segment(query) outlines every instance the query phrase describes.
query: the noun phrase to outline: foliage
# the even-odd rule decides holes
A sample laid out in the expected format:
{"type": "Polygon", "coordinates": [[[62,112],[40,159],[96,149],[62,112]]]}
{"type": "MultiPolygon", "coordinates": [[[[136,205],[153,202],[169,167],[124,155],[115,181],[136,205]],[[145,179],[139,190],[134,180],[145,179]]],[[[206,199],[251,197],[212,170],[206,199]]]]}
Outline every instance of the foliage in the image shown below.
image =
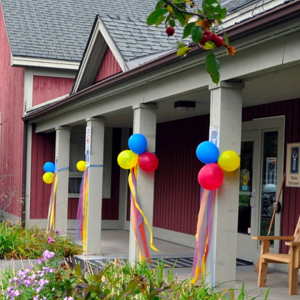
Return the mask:
{"type": "MultiPolygon", "coordinates": [[[[17,299],[23,300],[32,299],[36,300],[41,299],[49,300],[56,299],[73,300],[112,299],[118,300],[125,299],[146,299],[150,300],[169,299],[213,299],[217,300],[228,299],[256,299],[247,297],[243,286],[240,291],[236,291],[229,289],[218,293],[214,292],[206,285],[202,282],[197,285],[192,285],[190,280],[179,281],[175,279],[173,269],[166,269],[164,262],[162,260],[155,269],[150,267],[145,263],[136,263],[133,267],[126,261],[124,262],[115,260],[114,264],[107,263],[103,268],[93,267],[89,264],[85,263],[83,269],[79,264],[75,264],[70,261],[60,262],[53,261],[54,252],[44,251],[42,261],[37,266],[32,269],[27,269],[16,272],[12,270],[3,272],[1,283],[4,291],[0,299],[8,299],[12,300],[17,299]]],[[[265,298],[267,300],[268,293],[265,298]]]]}
{"type": "MultiPolygon", "coordinates": [[[[226,8],[222,8],[218,0],[203,0],[201,9],[197,6],[193,0],[159,0],[156,5],[155,10],[147,17],[147,24],[158,26],[164,22],[167,29],[166,33],[169,35],[173,35],[174,31],[169,31],[169,27],[173,28],[177,25],[183,27],[183,34],[182,39],[190,38],[193,42],[201,48],[210,52],[206,58],[206,69],[215,84],[219,83],[220,79],[220,65],[217,58],[213,52],[215,48],[224,47],[226,50],[228,55],[235,55],[235,49],[229,45],[228,37],[225,33],[223,38],[217,35],[219,27],[226,15],[226,8]]],[[[191,45],[188,45],[180,40],[177,44],[178,49],[177,56],[185,56],[191,49],[191,45]]]]}
{"type": "Polygon", "coordinates": [[[23,228],[20,224],[14,225],[9,222],[2,222],[0,225],[0,258],[4,258],[8,259],[15,258],[17,259],[22,258],[24,259],[29,258],[33,259],[35,258],[42,257],[45,248],[56,253],[56,256],[61,257],[66,257],[81,253],[82,251],[81,247],[76,245],[70,238],[60,235],[58,231],[49,235],[44,231],[37,227],[29,228],[23,228]]]}

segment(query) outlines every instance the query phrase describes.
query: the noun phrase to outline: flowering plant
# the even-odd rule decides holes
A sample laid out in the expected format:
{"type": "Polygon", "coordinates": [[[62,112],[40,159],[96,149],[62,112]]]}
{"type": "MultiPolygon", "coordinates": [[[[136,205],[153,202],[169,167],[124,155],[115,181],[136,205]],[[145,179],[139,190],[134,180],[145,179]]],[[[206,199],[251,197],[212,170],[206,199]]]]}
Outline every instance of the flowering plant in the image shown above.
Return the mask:
{"type": "Polygon", "coordinates": [[[64,276],[66,271],[63,267],[59,266],[58,269],[51,267],[51,259],[55,258],[55,253],[48,250],[43,251],[43,257],[38,259],[38,263],[36,267],[30,267],[26,269],[20,270],[16,274],[12,274],[12,278],[9,279],[8,286],[5,291],[6,299],[12,300],[21,299],[27,300],[31,299],[36,300],[40,300],[63,299],[63,295],[65,300],[73,300],[73,298],[66,296],[66,284],[64,276]]]}

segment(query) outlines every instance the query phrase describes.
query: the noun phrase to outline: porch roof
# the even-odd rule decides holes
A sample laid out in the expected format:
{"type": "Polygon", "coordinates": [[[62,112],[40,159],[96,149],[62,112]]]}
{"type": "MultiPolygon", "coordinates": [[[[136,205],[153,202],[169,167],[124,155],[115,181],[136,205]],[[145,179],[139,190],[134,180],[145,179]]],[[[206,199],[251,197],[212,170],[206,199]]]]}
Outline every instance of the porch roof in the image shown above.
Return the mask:
{"type": "MultiPolygon", "coordinates": [[[[48,105],[47,107],[29,112],[27,114],[23,119],[25,121],[34,121],[38,122],[49,113],[77,103],[85,97],[95,95],[96,93],[105,91],[118,85],[134,79],[146,74],[166,67],[172,65],[172,66],[181,64],[185,61],[185,65],[195,60],[195,56],[204,55],[203,51],[195,47],[189,53],[188,57],[183,60],[179,60],[174,51],[160,58],[134,69],[117,75],[93,85],[58,102],[48,105]]],[[[248,39],[251,34],[259,33],[276,25],[299,18],[300,14],[300,1],[294,1],[287,4],[257,16],[251,19],[236,25],[226,30],[226,31],[229,36],[231,41],[238,41],[246,37],[248,39]]],[[[206,79],[200,86],[207,85],[206,79]]]]}

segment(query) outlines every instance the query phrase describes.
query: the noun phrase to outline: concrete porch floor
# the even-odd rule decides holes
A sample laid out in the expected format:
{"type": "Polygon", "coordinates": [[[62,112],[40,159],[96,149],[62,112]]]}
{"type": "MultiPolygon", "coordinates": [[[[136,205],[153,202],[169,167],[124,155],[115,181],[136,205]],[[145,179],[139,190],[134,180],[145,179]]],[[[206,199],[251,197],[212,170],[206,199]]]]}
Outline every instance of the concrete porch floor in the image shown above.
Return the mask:
{"type": "MultiPolygon", "coordinates": [[[[236,289],[241,289],[243,282],[245,285],[245,289],[250,298],[255,296],[260,295],[257,299],[264,299],[268,286],[270,289],[268,300],[300,299],[300,286],[299,289],[299,295],[293,296],[288,296],[288,274],[271,270],[268,271],[267,282],[267,288],[257,288],[257,275],[254,271],[254,265],[248,266],[237,266],[236,281],[235,285],[236,289]]],[[[101,255],[95,256],[80,256],[80,258],[86,260],[123,258],[124,259],[128,258],[129,240],[129,231],[113,230],[102,230],[101,251],[101,255]]],[[[169,258],[190,257],[194,257],[194,249],[192,248],[168,242],[158,239],[154,239],[154,244],[159,250],[159,252],[152,251],[150,255],[154,258],[169,258]]],[[[191,268],[176,268],[175,271],[177,273],[178,279],[182,280],[190,277],[192,272],[191,268]]],[[[224,289],[228,287],[225,282],[224,289]]]]}

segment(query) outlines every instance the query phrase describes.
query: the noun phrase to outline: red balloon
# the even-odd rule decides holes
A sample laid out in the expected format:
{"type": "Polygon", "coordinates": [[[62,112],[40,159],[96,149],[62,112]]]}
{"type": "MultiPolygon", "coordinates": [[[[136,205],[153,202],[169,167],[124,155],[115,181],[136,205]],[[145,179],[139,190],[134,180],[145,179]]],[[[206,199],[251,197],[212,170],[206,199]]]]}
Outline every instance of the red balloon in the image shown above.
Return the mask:
{"type": "Polygon", "coordinates": [[[143,154],[139,155],[138,160],[139,167],[144,171],[147,172],[152,172],[156,170],[158,166],[159,162],[157,157],[155,154],[148,152],[144,152],[143,154]]]}
{"type": "Polygon", "coordinates": [[[218,188],[222,184],[224,177],[223,171],[220,166],[216,163],[210,163],[212,164],[208,164],[201,168],[201,169],[198,174],[198,181],[201,186],[205,189],[210,190],[214,190],[218,188]]]}

